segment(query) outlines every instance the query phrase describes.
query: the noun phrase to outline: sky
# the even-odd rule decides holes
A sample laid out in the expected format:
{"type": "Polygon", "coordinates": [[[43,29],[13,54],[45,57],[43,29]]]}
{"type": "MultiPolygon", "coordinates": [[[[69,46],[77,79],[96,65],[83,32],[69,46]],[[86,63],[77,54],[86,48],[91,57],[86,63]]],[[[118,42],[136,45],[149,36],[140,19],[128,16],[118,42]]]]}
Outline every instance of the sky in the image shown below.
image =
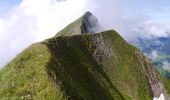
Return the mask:
{"type": "Polygon", "coordinates": [[[78,18],[82,15],[87,11],[92,12],[98,19],[100,23],[104,30],[113,29],[119,32],[121,36],[125,38],[128,41],[136,41],[137,37],[148,38],[167,37],[170,33],[170,4],[169,0],[0,0],[0,47],[1,45],[0,54],[0,69],[4,66],[20,53],[20,52],[33,43],[38,42],[51,37],[55,35],[59,31],[67,25],[78,18]]]}

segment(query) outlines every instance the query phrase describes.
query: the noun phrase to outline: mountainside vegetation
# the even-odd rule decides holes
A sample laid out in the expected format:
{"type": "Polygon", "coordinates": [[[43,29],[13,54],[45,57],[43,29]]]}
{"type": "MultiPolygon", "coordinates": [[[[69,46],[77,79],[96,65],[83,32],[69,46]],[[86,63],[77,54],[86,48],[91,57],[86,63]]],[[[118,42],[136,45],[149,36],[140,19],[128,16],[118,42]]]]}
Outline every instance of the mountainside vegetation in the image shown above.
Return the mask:
{"type": "Polygon", "coordinates": [[[98,24],[94,22],[98,21],[93,17],[94,20],[91,19],[92,14],[88,12],[84,16],[77,20],[61,31],[56,36],[41,42],[33,44],[21,53],[19,55],[0,71],[0,99],[5,100],[31,100],[29,99],[38,100],[105,100],[151,100],[155,97],[159,97],[162,92],[166,99],[169,100],[170,88],[170,81],[165,77],[161,76],[154,66],[150,62],[138,49],[131,45],[126,42],[116,31],[110,30],[96,33],[95,30],[98,24]],[[74,30],[74,26],[76,26],[76,31],[71,31],[74,30]],[[85,17],[86,21],[82,21],[85,17]],[[91,32],[94,34],[90,34],[91,32]],[[92,28],[93,30],[89,29],[92,28]],[[85,32],[89,34],[84,33],[85,32]]]}

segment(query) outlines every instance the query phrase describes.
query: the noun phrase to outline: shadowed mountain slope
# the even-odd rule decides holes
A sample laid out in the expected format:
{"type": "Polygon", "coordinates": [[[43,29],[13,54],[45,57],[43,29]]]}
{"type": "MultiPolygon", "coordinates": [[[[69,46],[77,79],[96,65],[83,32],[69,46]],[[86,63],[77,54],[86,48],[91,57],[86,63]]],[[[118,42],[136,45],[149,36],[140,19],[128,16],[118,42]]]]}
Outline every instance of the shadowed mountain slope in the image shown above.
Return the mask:
{"type": "Polygon", "coordinates": [[[82,26],[83,20],[87,19],[89,18],[84,16],[87,14],[93,15],[89,12],[85,14],[85,15],[68,26],[60,32],[54,37],[46,40],[42,42],[34,44],[26,49],[5,67],[1,70],[0,75],[0,94],[0,99],[25,99],[64,100],[130,100],[152,100],[153,97],[159,97],[162,92],[167,100],[168,100],[168,94],[170,93],[169,80],[159,75],[159,74],[155,68],[140,51],[133,46],[127,43],[116,31],[110,30],[98,33],[91,31],[98,23],[92,25],[90,24],[94,22],[89,21],[89,23],[82,26]],[[94,34],[83,34],[87,32],[88,33],[96,33],[94,34]]]}
{"type": "Polygon", "coordinates": [[[74,22],[70,24],[65,28],[59,32],[58,32],[56,36],[67,36],[78,35],[92,33],[96,33],[102,30],[100,25],[99,24],[99,23],[97,19],[94,15],[91,14],[93,13],[87,12],[85,14],[74,22]]]}

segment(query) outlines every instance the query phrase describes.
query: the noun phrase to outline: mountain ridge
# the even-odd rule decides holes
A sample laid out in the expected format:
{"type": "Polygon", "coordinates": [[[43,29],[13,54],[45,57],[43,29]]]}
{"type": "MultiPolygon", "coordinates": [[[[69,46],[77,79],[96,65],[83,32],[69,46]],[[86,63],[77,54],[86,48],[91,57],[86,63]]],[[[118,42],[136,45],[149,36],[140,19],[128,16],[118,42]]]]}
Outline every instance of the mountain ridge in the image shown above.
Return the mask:
{"type": "Polygon", "coordinates": [[[25,50],[20,54],[12,61],[5,67],[4,67],[0,73],[0,85],[4,88],[0,88],[0,98],[5,99],[49,99],[66,100],[75,99],[79,100],[83,99],[94,100],[105,100],[103,99],[112,100],[150,100],[154,97],[159,97],[163,93],[166,100],[169,100],[170,88],[168,85],[170,82],[165,78],[159,75],[159,74],[154,67],[150,62],[138,49],[131,45],[126,42],[116,31],[112,30],[97,33],[95,32],[90,34],[89,29],[95,27],[95,25],[86,24],[87,26],[89,25],[88,34],[84,34],[81,30],[81,18],[75,21],[80,22],[80,23],[74,22],[61,31],[56,36],[46,40],[39,43],[34,44],[25,50]],[[72,30],[77,29],[75,34],[72,30]]]}
{"type": "Polygon", "coordinates": [[[61,36],[67,36],[78,35],[92,33],[96,33],[100,31],[101,31],[101,26],[100,26],[97,18],[90,12],[86,12],[85,14],[75,21],[64,28],[64,29],[57,33],[56,37],[61,36]]]}

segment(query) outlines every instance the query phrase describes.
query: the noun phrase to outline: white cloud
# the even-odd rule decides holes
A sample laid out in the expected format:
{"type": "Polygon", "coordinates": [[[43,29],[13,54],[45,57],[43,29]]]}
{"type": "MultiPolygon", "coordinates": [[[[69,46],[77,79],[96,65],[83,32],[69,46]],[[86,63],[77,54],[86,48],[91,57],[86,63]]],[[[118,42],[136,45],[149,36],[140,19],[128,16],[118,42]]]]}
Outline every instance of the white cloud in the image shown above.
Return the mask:
{"type": "Polygon", "coordinates": [[[152,52],[147,56],[150,58],[154,61],[157,60],[159,56],[157,51],[156,50],[152,50],[152,52]]]}
{"type": "Polygon", "coordinates": [[[170,23],[161,23],[149,22],[145,22],[144,24],[139,27],[141,28],[137,28],[136,32],[140,34],[140,36],[142,36],[149,39],[150,38],[166,37],[168,37],[170,34],[170,23]]]}
{"type": "Polygon", "coordinates": [[[164,61],[163,63],[163,67],[161,67],[165,70],[170,70],[170,63],[168,61],[164,61]]]}
{"type": "Polygon", "coordinates": [[[3,66],[12,59],[20,52],[29,45],[34,42],[41,41],[47,38],[51,37],[55,35],[57,31],[61,30],[62,28],[80,16],[84,13],[84,10],[85,0],[71,0],[60,2],[59,2],[55,0],[22,0],[22,2],[18,5],[14,7],[0,17],[0,43],[1,47],[0,52],[0,68],[3,66]]]}
{"type": "Polygon", "coordinates": [[[114,29],[120,33],[127,40],[131,41],[142,34],[146,35],[146,37],[151,36],[146,34],[159,35],[162,34],[166,36],[166,31],[169,27],[169,24],[165,25],[146,24],[146,22],[150,22],[150,15],[144,14],[139,12],[135,12],[137,8],[133,10],[133,6],[138,7],[130,4],[128,0],[62,0],[22,0],[19,4],[11,8],[0,16],[0,44],[3,49],[0,49],[0,67],[4,66],[8,62],[13,58],[20,52],[29,45],[34,42],[40,41],[53,36],[59,31],[67,25],[79,17],[87,11],[90,11],[96,15],[99,19],[99,21],[105,29],[114,29]],[[134,30],[141,26],[145,31],[134,30]]]}
{"type": "Polygon", "coordinates": [[[35,19],[37,27],[36,31],[37,37],[36,35],[36,40],[41,40],[52,36],[56,34],[56,32],[63,28],[65,25],[77,18],[82,14],[83,14],[83,9],[85,2],[85,0],[71,0],[60,2],[55,1],[57,0],[24,0],[20,5],[21,9],[23,9],[25,14],[25,15],[29,16],[33,16],[35,19]]]}

